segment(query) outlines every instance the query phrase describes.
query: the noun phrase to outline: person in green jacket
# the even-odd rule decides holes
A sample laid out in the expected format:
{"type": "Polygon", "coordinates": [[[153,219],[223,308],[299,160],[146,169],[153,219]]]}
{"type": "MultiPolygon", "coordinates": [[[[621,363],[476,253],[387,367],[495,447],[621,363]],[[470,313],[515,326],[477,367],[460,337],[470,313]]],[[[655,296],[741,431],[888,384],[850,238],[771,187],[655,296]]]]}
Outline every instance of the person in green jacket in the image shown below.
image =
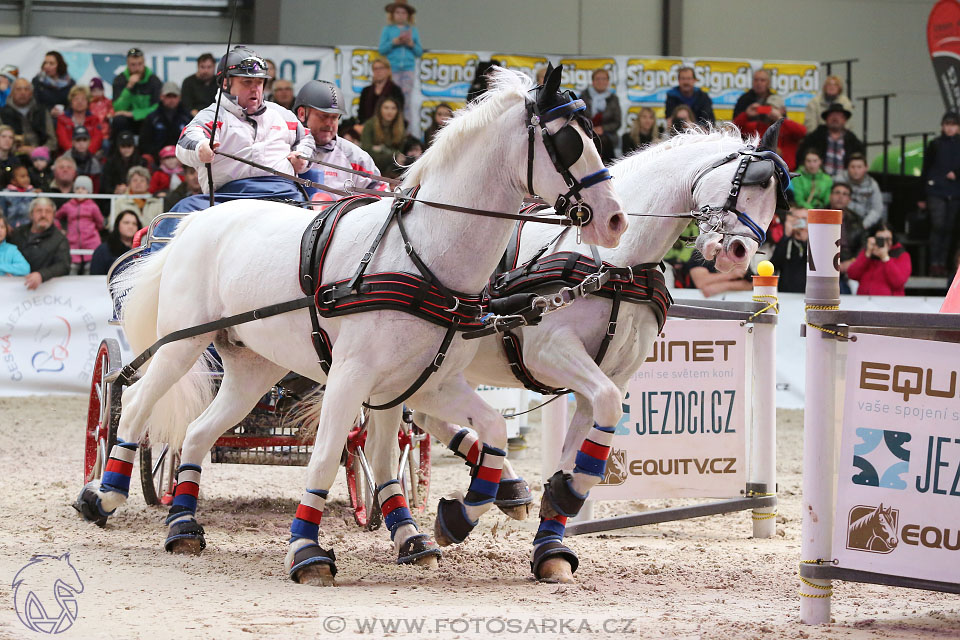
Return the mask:
{"type": "Polygon", "coordinates": [[[833,179],[821,169],[823,161],[817,150],[809,149],[804,156],[803,168],[799,171],[799,175],[791,181],[795,200],[799,207],[807,209],[821,209],[826,208],[829,202],[833,179]]]}
{"type": "Polygon", "coordinates": [[[127,67],[113,79],[113,103],[115,115],[111,123],[111,134],[113,139],[124,130],[139,135],[142,124],[146,117],[156,109],[160,101],[162,86],[162,82],[145,63],[143,51],[138,48],[131,48],[126,55],[127,67]]]}

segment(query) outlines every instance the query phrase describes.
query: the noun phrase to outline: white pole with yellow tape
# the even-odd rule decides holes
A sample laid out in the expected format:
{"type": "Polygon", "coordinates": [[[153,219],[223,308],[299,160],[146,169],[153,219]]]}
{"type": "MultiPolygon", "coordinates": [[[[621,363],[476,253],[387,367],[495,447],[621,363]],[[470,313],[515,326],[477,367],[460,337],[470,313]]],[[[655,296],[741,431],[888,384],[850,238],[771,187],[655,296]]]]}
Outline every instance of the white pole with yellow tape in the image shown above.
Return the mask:
{"type": "MultiPolygon", "coordinates": [[[[806,323],[806,362],[802,496],[802,542],[800,563],[832,563],[833,495],[836,470],[835,449],[837,341],[828,329],[806,323]]],[[[839,309],[839,271],[842,212],[838,210],[812,210],[808,212],[809,237],[805,295],[805,309],[839,309]]],[[[800,617],[804,624],[823,624],[830,622],[832,587],[831,580],[805,578],[800,576],[800,617]]]]}
{"type": "MultiPolygon", "coordinates": [[[[752,364],[753,414],[752,418],[750,492],[753,496],[776,496],[776,327],[776,323],[756,322],[753,327],[752,364]]],[[[777,314],[779,310],[777,294],[779,276],[773,275],[774,265],[768,261],[763,261],[757,266],[758,275],[753,277],[753,300],[765,304],[761,314],[777,314]]],[[[776,532],[777,508],[775,504],[752,510],[753,534],[754,538],[772,538],[776,532]]]]}

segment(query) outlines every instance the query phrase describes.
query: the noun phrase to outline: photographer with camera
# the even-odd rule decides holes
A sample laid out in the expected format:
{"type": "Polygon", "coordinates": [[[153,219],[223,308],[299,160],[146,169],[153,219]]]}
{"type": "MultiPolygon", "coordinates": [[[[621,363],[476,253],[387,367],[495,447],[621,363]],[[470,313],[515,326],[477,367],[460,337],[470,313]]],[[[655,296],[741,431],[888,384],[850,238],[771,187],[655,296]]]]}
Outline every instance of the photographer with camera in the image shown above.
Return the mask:
{"type": "Polygon", "coordinates": [[[808,210],[793,203],[784,220],[784,235],[775,246],[771,260],[774,265],[779,276],[778,291],[785,292],[801,293],[805,292],[806,276],[808,231],[807,222],[808,210]]]}
{"type": "Polygon", "coordinates": [[[901,296],[905,295],[904,287],[911,274],[912,269],[910,256],[899,242],[895,240],[892,232],[886,222],[873,227],[868,236],[865,247],[847,269],[847,275],[850,279],[859,281],[857,295],[892,295],[901,296]]]}

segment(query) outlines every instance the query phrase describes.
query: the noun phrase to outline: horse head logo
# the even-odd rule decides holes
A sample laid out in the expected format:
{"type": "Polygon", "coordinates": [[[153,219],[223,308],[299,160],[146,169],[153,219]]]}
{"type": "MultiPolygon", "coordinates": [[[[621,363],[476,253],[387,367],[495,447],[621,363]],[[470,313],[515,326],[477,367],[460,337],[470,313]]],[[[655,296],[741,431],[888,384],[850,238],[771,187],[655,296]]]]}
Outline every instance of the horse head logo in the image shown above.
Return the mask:
{"type": "Polygon", "coordinates": [[[13,579],[12,587],[16,612],[21,622],[32,631],[47,634],[58,634],[70,628],[76,620],[78,612],[77,594],[82,593],[84,586],[76,570],[70,562],[69,552],[60,556],[46,555],[34,555],[28,564],[19,570],[13,579]]]}
{"type": "Polygon", "coordinates": [[[614,448],[612,448],[607,461],[604,476],[599,484],[604,485],[616,486],[624,483],[627,477],[626,455],[626,451],[614,448]]]}
{"type": "Polygon", "coordinates": [[[847,544],[847,548],[875,553],[890,553],[895,549],[899,542],[897,535],[898,511],[888,506],[885,510],[882,503],[877,507],[862,505],[855,506],[850,510],[847,544]]]}

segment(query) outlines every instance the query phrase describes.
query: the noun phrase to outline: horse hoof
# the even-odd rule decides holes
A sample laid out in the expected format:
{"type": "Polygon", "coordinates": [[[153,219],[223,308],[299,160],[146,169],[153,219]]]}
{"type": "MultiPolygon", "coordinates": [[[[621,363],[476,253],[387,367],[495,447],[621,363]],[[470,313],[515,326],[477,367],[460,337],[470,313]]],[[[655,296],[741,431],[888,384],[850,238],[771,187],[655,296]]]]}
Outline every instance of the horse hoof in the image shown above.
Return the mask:
{"type": "Polygon", "coordinates": [[[295,582],[302,584],[313,586],[335,586],[335,581],[329,564],[316,563],[306,566],[296,571],[292,577],[295,582]]]}
{"type": "Polygon", "coordinates": [[[98,504],[98,492],[93,483],[85,485],[77,499],[72,505],[75,510],[80,514],[85,521],[93,523],[102,528],[106,525],[108,515],[103,515],[98,504]]]}
{"type": "Polygon", "coordinates": [[[544,559],[539,568],[538,581],[545,583],[561,583],[566,584],[575,582],[571,563],[564,557],[555,556],[544,559]]]}
{"type": "Polygon", "coordinates": [[[204,542],[198,538],[181,538],[171,541],[168,545],[168,551],[175,554],[184,555],[200,555],[205,547],[204,542]]]}
{"type": "Polygon", "coordinates": [[[500,511],[512,519],[520,521],[526,520],[529,516],[532,510],[532,504],[529,503],[520,505],[508,507],[499,507],[500,511]]]}
{"type": "Polygon", "coordinates": [[[438,546],[443,547],[449,546],[456,543],[456,541],[446,535],[443,530],[439,518],[434,521],[434,538],[438,546]]]}
{"type": "Polygon", "coordinates": [[[439,566],[439,558],[435,555],[426,555],[413,560],[412,564],[422,567],[429,570],[436,570],[439,566]]]}

